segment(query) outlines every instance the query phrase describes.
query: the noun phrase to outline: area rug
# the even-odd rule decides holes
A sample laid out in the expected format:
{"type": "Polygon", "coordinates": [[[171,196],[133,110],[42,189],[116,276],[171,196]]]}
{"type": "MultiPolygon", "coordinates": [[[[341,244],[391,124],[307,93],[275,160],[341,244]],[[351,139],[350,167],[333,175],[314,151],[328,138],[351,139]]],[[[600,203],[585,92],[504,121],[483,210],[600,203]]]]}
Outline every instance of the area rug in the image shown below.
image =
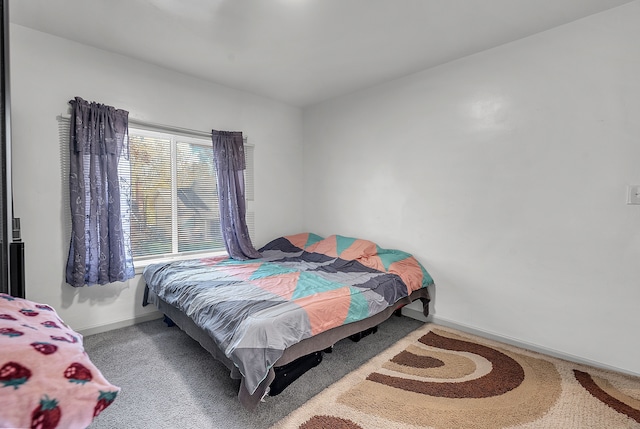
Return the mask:
{"type": "Polygon", "coordinates": [[[640,428],[640,378],[586,366],[543,355],[428,323],[319,394],[272,428],[320,429],[411,429],[424,428],[443,429],[554,428],[599,429],[640,428]]]}

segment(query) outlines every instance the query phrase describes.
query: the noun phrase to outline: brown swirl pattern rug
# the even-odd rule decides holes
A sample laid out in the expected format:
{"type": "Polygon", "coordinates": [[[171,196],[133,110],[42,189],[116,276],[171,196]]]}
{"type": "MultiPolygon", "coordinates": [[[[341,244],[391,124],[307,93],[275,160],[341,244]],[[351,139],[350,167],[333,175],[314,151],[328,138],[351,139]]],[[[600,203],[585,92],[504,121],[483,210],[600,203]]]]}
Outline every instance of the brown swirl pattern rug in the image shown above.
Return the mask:
{"type": "Polygon", "coordinates": [[[424,428],[443,429],[554,428],[599,429],[640,428],[640,378],[633,377],[565,361],[431,324],[427,324],[328,388],[272,428],[320,429],[413,429],[424,428]]]}

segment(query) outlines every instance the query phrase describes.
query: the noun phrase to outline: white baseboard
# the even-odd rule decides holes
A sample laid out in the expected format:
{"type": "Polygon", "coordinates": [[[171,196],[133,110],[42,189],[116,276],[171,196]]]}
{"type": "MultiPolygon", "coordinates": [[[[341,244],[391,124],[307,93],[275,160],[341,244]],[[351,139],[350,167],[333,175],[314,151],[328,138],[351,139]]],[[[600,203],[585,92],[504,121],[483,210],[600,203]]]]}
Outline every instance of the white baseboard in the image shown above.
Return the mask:
{"type": "Polygon", "coordinates": [[[117,322],[101,325],[96,326],[84,329],[78,331],[84,337],[109,331],[122,328],[149,321],[157,319],[163,317],[163,313],[158,311],[154,311],[147,314],[142,315],[131,319],[122,320],[117,322]]]}
{"type": "Polygon", "coordinates": [[[616,372],[638,377],[640,377],[640,374],[627,370],[577,356],[534,344],[529,343],[513,338],[475,328],[446,319],[431,315],[429,317],[425,317],[420,310],[406,307],[402,309],[402,314],[415,319],[459,330],[477,336],[511,345],[517,347],[547,355],[564,360],[616,372]]]}

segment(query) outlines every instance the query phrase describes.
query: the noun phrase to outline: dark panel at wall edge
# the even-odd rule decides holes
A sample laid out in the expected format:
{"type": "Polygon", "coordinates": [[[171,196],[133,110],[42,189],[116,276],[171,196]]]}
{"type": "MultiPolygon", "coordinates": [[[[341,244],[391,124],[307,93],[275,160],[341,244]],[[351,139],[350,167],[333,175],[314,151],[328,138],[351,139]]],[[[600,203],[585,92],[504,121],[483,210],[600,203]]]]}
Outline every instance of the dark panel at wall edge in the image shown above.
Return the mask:
{"type": "Polygon", "coordinates": [[[10,67],[9,58],[9,21],[8,17],[9,9],[8,0],[0,0],[1,26],[1,35],[2,39],[0,45],[1,64],[0,71],[0,82],[2,97],[0,101],[1,107],[0,174],[0,286],[0,293],[10,293],[9,270],[9,214],[10,200],[9,196],[10,182],[10,167],[8,163],[11,145],[10,114],[11,110],[9,76],[10,67]]]}

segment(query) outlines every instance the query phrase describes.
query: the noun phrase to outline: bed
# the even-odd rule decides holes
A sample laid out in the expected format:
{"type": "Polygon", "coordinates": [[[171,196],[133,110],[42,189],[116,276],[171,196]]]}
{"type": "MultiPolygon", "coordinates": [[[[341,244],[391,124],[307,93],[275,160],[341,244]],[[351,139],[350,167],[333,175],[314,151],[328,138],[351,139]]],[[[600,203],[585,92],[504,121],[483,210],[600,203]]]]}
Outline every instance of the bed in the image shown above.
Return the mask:
{"type": "Polygon", "coordinates": [[[108,382],[84,351],[82,335],[74,331],[62,321],[52,306],[0,293],[0,427],[5,428],[73,429],[86,427],[106,408],[111,405],[118,395],[120,388],[108,382]]]}
{"type": "Polygon", "coordinates": [[[276,238],[258,250],[263,258],[244,261],[233,260],[225,257],[207,258],[148,265],[143,272],[146,287],[143,305],[152,303],[172,321],[229,368],[231,377],[241,380],[238,397],[243,406],[252,409],[267,395],[278,369],[311,354],[327,349],[340,340],[374,328],[401,307],[415,300],[422,300],[424,314],[428,316],[429,288],[434,282],[424,267],[410,254],[397,250],[383,248],[368,240],[334,235],[324,238],[312,232],[276,238]]]}

